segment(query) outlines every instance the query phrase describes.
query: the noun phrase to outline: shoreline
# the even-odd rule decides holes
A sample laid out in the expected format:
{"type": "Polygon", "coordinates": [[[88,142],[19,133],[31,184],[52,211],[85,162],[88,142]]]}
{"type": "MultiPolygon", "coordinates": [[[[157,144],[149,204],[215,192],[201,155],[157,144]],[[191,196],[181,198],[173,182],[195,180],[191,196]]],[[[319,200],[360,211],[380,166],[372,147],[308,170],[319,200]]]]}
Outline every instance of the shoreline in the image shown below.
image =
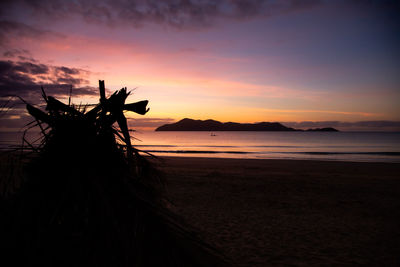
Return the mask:
{"type": "MultiPolygon", "coordinates": [[[[392,164],[396,165],[397,163],[400,167],[400,162],[394,161],[355,161],[336,159],[315,159],[293,158],[251,158],[239,157],[235,158],[225,157],[198,156],[177,156],[167,155],[169,156],[161,155],[153,155],[162,161],[169,159],[182,159],[195,160],[199,159],[210,160],[221,160],[244,161],[280,161],[284,161],[315,162],[320,162],[322,163],[327,162],[346,163],[353,164],[351,163],[359,164],[357,163],[364,164],[392,164]]],[[[144,155],[147,159],[152,157],[145,154],[144,155]]]]}
{"type": "Polygon", "coordinates": [[[400,220],[400,164],[386,163],[327,161],[305,160],[241,159],[171,157],[162,157],[163,161],[158,166],[165,175],[168,196],[173,204],[173,209],[186,221],[195,228],[202,238],[219,249],[238,266],[323,265],[354,265],[395,266],[399,263],[400,247],[400,230],[397,225],[400,220]]]}

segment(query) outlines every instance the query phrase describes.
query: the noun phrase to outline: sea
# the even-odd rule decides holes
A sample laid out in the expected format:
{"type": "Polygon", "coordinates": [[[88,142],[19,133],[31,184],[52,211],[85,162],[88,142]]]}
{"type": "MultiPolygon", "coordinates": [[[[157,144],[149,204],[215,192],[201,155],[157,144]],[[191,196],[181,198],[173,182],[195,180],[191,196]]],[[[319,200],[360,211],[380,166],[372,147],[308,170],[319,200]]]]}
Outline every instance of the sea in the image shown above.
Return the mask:
{"type": "MultiPolygon", "coordinates": [[[[133,135],[133,145],[139,150],[159,156],[200,157],[223,158],[273,159],[290,159],[361,162],[383,162],[400,163],[400,132],[247,132],[223,132],[163,131],[159,132],[153,131],[135,131],[133,135]]],[[[0,138],[0,149],[6,150],[20,144],[20,138],[16,139],[16,135],[8,135],[2,134],[0,138]]]]}
{"type": "Polygon", "coordinates": [[[229,158],[270,159],[291,159],[341,161],[366,162],[387,162],[400,163],[400,132],[247,132],[236,131],[232,132],[172,132],[164,131],[160,132],[134,132],[134,144],[138,149],[161,156],[198,157],[229,158]]]}

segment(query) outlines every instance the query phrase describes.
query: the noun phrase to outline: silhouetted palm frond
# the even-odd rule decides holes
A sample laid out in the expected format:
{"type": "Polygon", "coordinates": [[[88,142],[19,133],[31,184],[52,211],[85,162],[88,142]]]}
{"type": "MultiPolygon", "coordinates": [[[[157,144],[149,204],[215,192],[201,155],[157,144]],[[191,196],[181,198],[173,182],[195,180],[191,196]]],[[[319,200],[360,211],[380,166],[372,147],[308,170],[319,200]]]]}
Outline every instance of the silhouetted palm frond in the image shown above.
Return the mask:
{"type": "Polygon", "coordinates": [[[41,90],[47,107],[44,111],[27,103],[26,108],[35,121],[30,127],[39,127],[41,132],[40,146],[34,146],[24,138],[24,146],[38,152],[37,156],[28,166],[26,180],[10,203],[7,215],[10,220],[5,223],[11,230],[3,233],[3,243],[7,243],[7,254],[17,265],[26,266],[225,266],[226,264],[215,250],[196,237],[193,232],[164,205],[163,183],[161,177],[148,158],[141,155],[142,151],[132,147],[130,132],[123,111],[131,111],[144,115],[149,109],[147,100],[129,104],[124,104],[129,94],[125,87],[106,98],[104,81],[100,81],[100,102],[88,111],[80,106],[76,107],[70,103],[65,104],[41,90]]]}

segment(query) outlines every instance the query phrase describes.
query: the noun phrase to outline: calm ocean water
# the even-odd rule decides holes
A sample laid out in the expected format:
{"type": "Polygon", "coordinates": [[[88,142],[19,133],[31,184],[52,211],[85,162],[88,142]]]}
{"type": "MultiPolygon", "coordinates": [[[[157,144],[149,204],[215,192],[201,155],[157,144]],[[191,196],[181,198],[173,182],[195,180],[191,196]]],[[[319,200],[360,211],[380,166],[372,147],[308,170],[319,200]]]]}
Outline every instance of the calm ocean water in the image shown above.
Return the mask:
{"type": "Polygon", "coordinates": [[[357,161],[382,162],[400,162],[400,133],[352,132],[212,132],[138,132],[133,135],[142,141],[134,141],[136,148],[162,156],[216,157],[229,158],[288,159],[307,159],[330,160],[357,161]]]}
{"type": "MultiPolygon", "coordinates": [[[[400,132],[283,132],[167,132],[144,132],[134,132],[134,137],[141,140],[133,140],[134,147],[161,156],[240,158],[269,159],[306,159],[352,161],[383,162],[400,162],[400,132]]],[[[4,148],[21,143],[21,138],[14,134],[1,134],[0,139],[0,148],[4,148]]]]}

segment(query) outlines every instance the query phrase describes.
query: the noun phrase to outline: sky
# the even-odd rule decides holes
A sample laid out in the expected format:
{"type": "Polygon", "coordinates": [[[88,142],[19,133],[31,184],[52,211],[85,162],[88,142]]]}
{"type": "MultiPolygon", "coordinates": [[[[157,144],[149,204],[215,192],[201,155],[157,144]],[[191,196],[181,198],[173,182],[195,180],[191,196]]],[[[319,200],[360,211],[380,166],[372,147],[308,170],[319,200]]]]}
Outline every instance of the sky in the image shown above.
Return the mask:
{"type": "Polygon", "coordinates": [[[72,1],[48,0],[3,0],[0,5],[0,96],[3,111],[0,115],[0,131],[13,131],[21,128],[21,124],[30,120],[19,100],[10,96],[16,95],[35,105],[42,105],[40,88],[42,84],[48,94],[67,102],[71,85],[73,103],[96,103],[98,99],[98,80],[105,80],[108,95],[124,86],[133,91],[127,102],[149,99],[150,110],[146,115],[128,114],[130,127],[150,130],[163,124],[186,118],[241,122],[277,121],[291,127],[306,128],[334,126],[346,130],[400,130],[400,21],[399,17],[400,5],[398,1],[326,0],[249,1],[229,0],[168,0],[164,1],[144,0],[76,0],[72,1]],[[11,104],[14,109],[6,110],[11,104]]]}

